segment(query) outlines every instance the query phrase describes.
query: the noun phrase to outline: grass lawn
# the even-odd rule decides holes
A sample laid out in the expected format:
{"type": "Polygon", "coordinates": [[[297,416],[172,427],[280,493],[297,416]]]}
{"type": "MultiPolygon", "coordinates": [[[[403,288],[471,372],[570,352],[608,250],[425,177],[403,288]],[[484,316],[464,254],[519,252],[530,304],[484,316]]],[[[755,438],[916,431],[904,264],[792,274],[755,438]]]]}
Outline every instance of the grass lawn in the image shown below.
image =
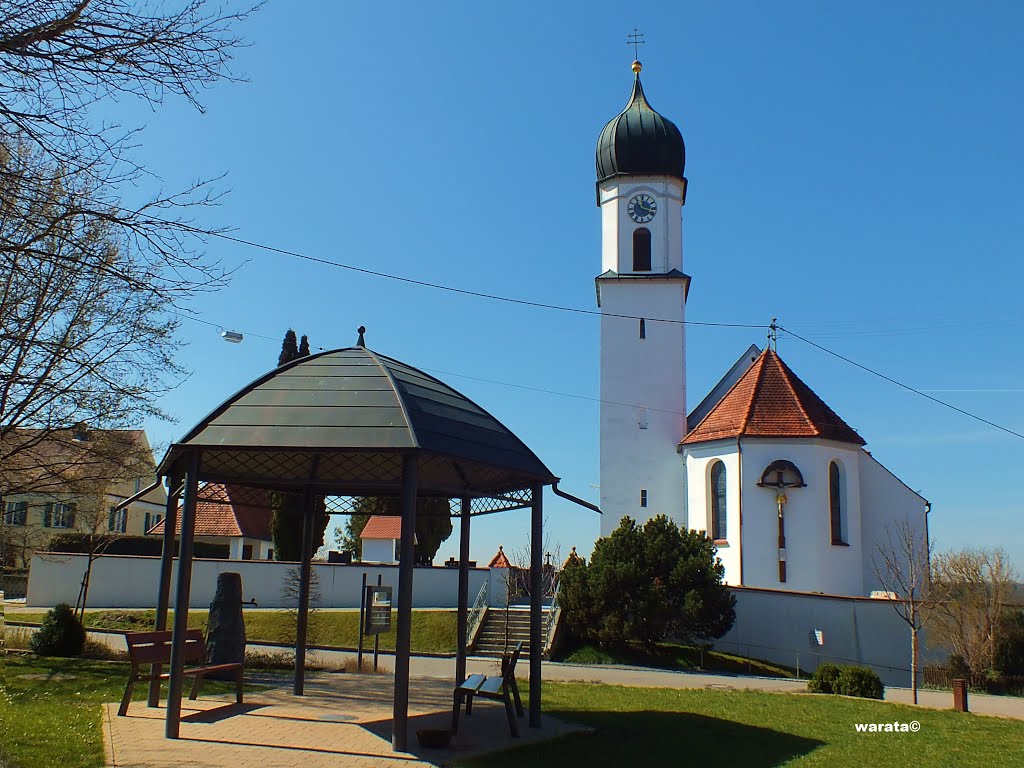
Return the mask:
{"type": "Polygon", "coordinates": [[[693,670],[777,677],[796,677],[793,670],[764,661],[713,651],[706,651],[703,656],[703,664],[699,648],[667,642],[659,644],[655,652],[638,645],[626,651],[609,652],[592,645],[581,645],[566,652],[559,660],[572,663],[589,664],[621,664],[668,669],[693,670]]]}
{"type": "Polygon", "coordinates": [[[772,766],[869,766],[873,768],[988,768],[992,766],[1024,766],[1024,721],[937,711],[873,701],[830,696],[731,691],[646,689],[579,683],[545,683],[544,708],[548,714],[590,726],[594,731],[458,763],[465,768],[544,768],[548,766],[635,766],[711,765],[765,768],[772,766]],[[918,733],[857,733],[853,724],[861,722],[909,722],[914,719],[922,725],[918,733]]]}
{"type": "MultiPolygon", "coordinates": [[[[457,616],[455,611],[414,610],[412,616],[412,649],[414,653],[456,653],[457,616]]],[[[322,610],[310,613],[308,640],[309,644],[355,648],[358,642],[358,611],[336,611],[322,610]]],[[[253,642],[294,642],[294,628],[293,619],[288,612],[283,611],[246,611],[245,618],[247,640],[253,642]]],[[[152,630],[155,619],[155,611],[151,610],[133,611],[87,611],[85,615],[86,628],[132,631],[152,630]]],[[[205,630],[208,617],[207,610],[191,610],[189,614],[189,626],[205,630]]],[[[393,618],[391,632],[380,636],[381,650],[394,650],[397,623],[393,618]]],[[[9,615],[10,620],[40,623],[45,612],[27,613],[9,615]]],[[[365,647],[372,648],[373,637],[363,639],[365,647]]]]}
{"type": "MultiPolygon", "coordinates": [[[[100,703],[119,701],[128,678],[130,666],[126,663],[37,657],[33,655],[11,654],[1,658],[4,675],[0,682],[0,766],[7,768],[91,768],[104,765],[100,703]]],[[[233,690],[233,685],[211,681],[204,684],[204,694],[233,690]]],[[[146,699],[148,687],[144,684],[135,686],[133,700],[146,699]]]]}

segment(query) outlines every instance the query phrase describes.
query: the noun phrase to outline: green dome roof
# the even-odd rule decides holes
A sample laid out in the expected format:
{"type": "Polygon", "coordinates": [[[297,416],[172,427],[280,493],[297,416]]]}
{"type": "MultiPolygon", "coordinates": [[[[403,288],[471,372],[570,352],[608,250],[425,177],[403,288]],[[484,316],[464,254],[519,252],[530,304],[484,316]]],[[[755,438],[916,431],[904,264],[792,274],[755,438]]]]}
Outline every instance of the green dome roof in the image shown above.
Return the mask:
{"type": "Polygon", "coordinates": [[[597,144],[596,157],[597,181],[601,181],[618,175],[667,175],[682,179],[685,165],[685,146],[680,132],[676,125],[655,111],[646,99],[639,76],[639,64],[634,65],[636,74],[631,98],[622,112],[603,127],[597,144]]]}

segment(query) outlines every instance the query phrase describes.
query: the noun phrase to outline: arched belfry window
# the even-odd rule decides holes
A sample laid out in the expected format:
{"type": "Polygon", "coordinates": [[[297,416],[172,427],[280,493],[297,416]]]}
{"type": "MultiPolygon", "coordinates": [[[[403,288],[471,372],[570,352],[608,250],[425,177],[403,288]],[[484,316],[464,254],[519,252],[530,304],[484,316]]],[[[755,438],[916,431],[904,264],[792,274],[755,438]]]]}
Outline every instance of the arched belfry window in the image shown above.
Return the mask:
{"type": "Polygon", "coordinates": [[[635,230],[633,234],[633,272],[641,272],[650,271],[652,266],[651,253],[651,235],[650,230],[641,227],[635,230]]]}
{"type": "Polygon", "coordinates": [[[727,540],[726,467],[722,461],[716,461],[712,466],[710,476],[711,537],[715,540],[727,540]]]}
{"type": "Polygon", "coordinates": [[[833,461],[829,465],[829,500],[830,518],[831,540],[832,544],[846,544],[843,526],[842,475],[841,470],[837,462],[833,461]]]}

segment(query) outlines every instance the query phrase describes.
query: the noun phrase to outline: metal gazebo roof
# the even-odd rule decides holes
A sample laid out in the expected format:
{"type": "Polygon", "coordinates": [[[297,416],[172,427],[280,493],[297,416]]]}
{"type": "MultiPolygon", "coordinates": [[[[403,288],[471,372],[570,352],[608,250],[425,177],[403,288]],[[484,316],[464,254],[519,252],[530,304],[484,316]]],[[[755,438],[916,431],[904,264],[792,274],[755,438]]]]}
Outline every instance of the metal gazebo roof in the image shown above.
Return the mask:
{"type": "Polygon", "coordinates": [[[418,489],[421,496],[476,497],[498,495],[537,484],[554,483],[558,480],[520,439],[499,421],[462,394],[432,376],[396,360],[359,346],[308,356],[275,369],[232,396],[171,447],[158,469],[160,476],[184,472],[186,455],[200,451],[200,479],[288,490],[311,487],[324,494],[363,495],[397,493],[401,483],[401,455],[411,453],[422,455],[418,489]]]}

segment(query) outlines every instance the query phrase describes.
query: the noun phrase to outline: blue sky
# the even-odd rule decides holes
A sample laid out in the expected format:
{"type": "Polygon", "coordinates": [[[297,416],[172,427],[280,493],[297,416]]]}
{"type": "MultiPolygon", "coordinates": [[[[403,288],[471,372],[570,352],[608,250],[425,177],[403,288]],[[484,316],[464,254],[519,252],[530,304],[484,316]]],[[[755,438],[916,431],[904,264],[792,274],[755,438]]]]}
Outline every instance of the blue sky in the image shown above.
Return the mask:
{"type": "MultiPolygon", "coordinates": [[[[684,270],[693,276],[686,316],[692,320],[781,324],[833,350],[1019,432],[1024,432],[1022,189],[1024,110],[1019,95],[1024,7],[1014,3],[805,2],[481,4],[362,4],[271,1],[243,30],[249,42],[234,66],[249,83],[218,86],[204,94],[205,115],[173,102],[153,113],[127,101],[116,105],[119,122],[147,125],[136,155],[168,190],[225,172],[223,205],[202,214],[199,224],[232,227],[239,237],[349,264],[464,288],[593,310],[600,259],[599,213],[594,200],[594,146],[601,126],[624,106],[632,83],[626,34],[638,25],[646,35],[643,80],[651,104],[679,125],[687,145],[688,200],[684,213],[684,270]]],[[[195,303],[200,318],[248,334],[242,345],[226,345],[210,326],[184,320],[182,362],[195,373],[162,401],[178,424],[147,423],[152,441],[166,444],[276,361],[281,337],[289,326],[326,349],[352,345],[362,323],[371,348],[432,372],[477,401],[519,434],[563,481],[562,488],[595,502],[598,497],[598,322],[592,317],[495,303],[338,270],[215,240],[208,252],[239,269],[230,287],[195,303]],[[546,394],[508,384],[575,395],[546,394]]],[[[932,501],[931,530],[940,548],[1000,545],[1024,568],[1024,492],[1019,478],[1024,442],[907,393],[791,338],[781,338],[778,353],[862,436],[877,459],[932,501]]],[[[689,407],[700,399],[749,343],[763,343],[761,330],[690,328],[688,334],[689,407]]],[[[547,506],[552,543],[588,553],[600,528],[596,515],[549,496],[547,506]]],[[[526,512],[482,518],[474,527],[473,557],[527,544],[526,512]]],[[[442,559],[457,551],[457,534],[441,547],[442,559]]]]}

